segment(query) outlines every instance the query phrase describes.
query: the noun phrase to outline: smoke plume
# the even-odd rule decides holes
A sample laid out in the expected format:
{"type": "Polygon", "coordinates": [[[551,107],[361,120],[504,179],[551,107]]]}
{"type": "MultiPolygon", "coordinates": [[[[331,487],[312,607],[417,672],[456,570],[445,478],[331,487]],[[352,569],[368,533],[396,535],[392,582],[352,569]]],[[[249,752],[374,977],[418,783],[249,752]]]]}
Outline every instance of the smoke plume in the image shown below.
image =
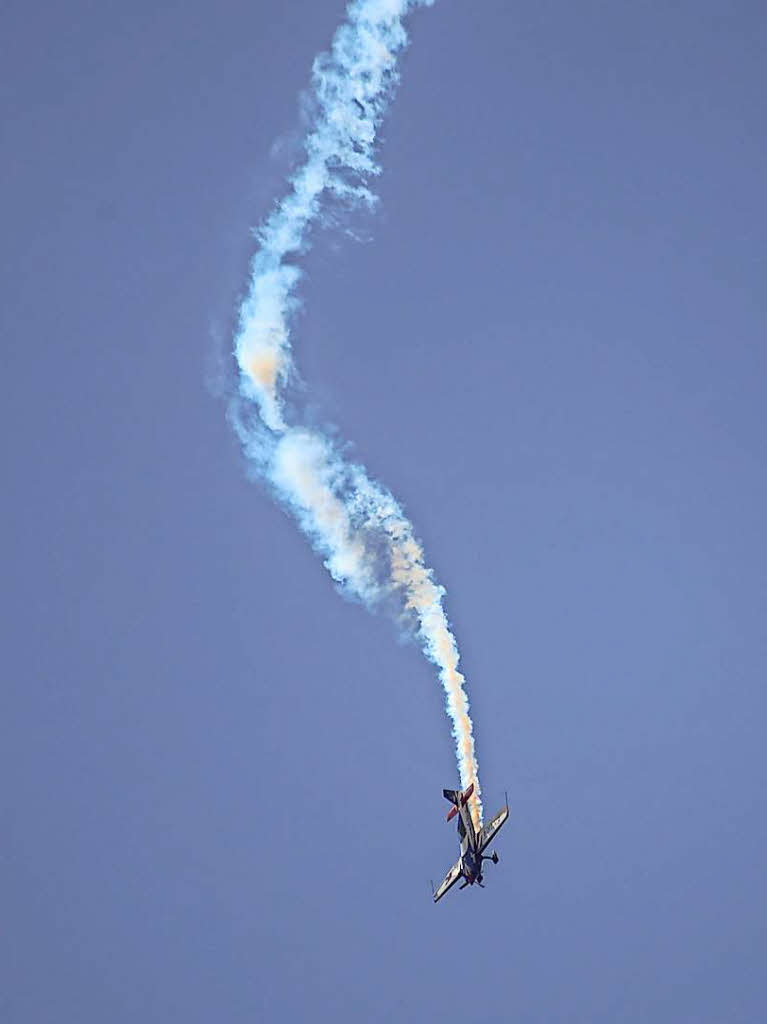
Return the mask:
{"type": "Polygon", "coordinates": [[[381,171],[374,157],[377,130],[398,79],[396,59],[408,42],[402,19],[413,6],[430,5],[434,0],[355,0],[347,7],[346,20],[336,31],[330,51],[315,58],[312,71],[313,118],[304,143],[305,159],[289,182],[289,190],[257,232],[258,249],[253,259],[248,293],[240,308],[235,353],[240,373],[238,398],[231,406],[231,417],[250,462],[295,519],[342,590],[372,609],[385,607],[413,630],[424,652],[437,668],[452,725],[462,787],[475,786],[470,808],[477,827],[482,821],[482,809],[471,719],[457,647],[443,607],[444,589],[436,582],[405,514],[391,494],[359,465],[349,462],[329,436],[302,424],[293,406],[289,410],[285,395],[296,376],[290,338],[291,321],[297,305],[296,292],[302,273],[295,260],[308,246],[308,233],[328,203],[373,206],[377,200],[367,183],[381,171]]]}

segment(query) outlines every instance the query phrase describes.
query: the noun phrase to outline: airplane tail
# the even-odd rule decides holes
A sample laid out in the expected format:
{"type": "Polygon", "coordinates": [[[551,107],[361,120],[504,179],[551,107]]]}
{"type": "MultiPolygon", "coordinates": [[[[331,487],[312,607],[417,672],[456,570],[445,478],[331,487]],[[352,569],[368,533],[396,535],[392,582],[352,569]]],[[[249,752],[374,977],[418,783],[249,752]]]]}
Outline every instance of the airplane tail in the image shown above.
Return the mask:
{"type": "Polygon", "coordinates": [[[453,809],[449,813],[446,820],[449,821],[455,816],[460,806],[464,806],[473,793],[474,787],[473,782],[465,792],[446,789],[442,790],[445,798],[454,805],[453,809]]]}

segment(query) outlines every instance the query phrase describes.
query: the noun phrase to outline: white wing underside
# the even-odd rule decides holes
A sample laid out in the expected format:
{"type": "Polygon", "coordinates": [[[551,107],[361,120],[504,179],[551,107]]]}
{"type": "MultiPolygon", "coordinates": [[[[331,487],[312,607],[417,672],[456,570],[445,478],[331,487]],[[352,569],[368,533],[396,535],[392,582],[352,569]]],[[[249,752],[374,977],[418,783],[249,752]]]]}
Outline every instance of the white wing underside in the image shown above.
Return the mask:
{"type": "Polygon", "coordinates": [[[443,881],[434,893],[433,899],[435,903],[450,889],[461,876],[461,862],[459,860],[451,867],[443,881]]]}
{"type": "Polygon", "coordinates": [[[504,806],[483,828],[479,835],[478,846],[480,854],[486,848],[496,835],[509,816],[509,811],[508,806],[504,806]]]}

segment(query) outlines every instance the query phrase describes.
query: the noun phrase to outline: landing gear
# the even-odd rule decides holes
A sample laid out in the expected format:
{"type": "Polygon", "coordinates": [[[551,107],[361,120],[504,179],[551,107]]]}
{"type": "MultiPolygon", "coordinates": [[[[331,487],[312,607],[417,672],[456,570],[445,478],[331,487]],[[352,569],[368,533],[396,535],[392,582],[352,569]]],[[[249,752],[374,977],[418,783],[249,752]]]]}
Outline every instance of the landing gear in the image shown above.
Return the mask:
{"type": "Polygon", "coordinates": [[[491,860],[494,864],[498,864],[499,858],[497,852],[493,851],[493,853],[489,856],[482,856],[480,860],[491,860]]]}

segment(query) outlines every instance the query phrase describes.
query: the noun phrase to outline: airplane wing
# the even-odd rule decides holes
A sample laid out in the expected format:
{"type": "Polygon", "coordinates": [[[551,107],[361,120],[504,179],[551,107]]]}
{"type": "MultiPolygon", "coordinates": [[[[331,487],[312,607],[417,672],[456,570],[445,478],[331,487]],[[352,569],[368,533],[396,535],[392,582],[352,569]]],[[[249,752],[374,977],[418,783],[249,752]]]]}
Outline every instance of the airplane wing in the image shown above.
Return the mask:
{"type": "Polygon", "coordinates": [[[461,876],[461,864],[460,859],[449,870],[445,878],[434,893],[433,898],[435,903],[444,896],[446,892],[450,889],[461,876]]]}
{"type": "Polygon", "coordinates": [[[480,854],[486,848],[496,835],[509,816],[509,810],[508,806],[504,806],[482,829],[479,835],[478,842],[478,846],[480,854]]]}

